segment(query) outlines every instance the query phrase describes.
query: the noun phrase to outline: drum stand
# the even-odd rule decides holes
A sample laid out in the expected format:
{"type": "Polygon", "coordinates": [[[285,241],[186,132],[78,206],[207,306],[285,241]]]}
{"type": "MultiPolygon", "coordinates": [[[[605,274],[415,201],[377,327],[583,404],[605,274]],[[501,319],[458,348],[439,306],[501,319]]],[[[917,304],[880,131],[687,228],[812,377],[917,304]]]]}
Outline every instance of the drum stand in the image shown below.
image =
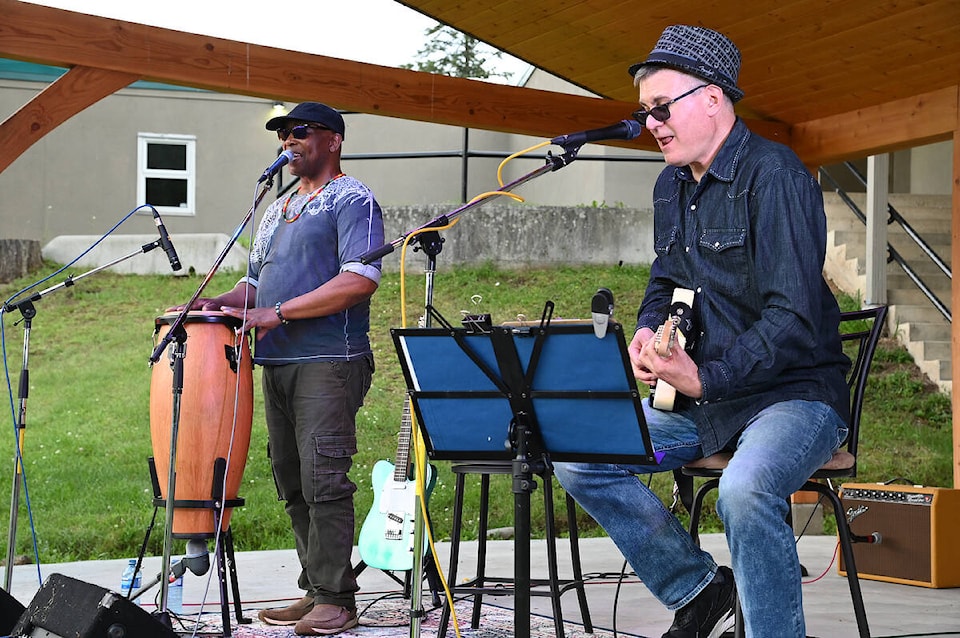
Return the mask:
{"type": "MultiPolygon", "coordinates": [[[[213,514],[216,561],[220,593],[224,638],[232,636],[229,598],[227,590],[227,575],[228,569],[232,586],[237,622],[243,625],[252,621],[243,617],[242,612],[231,527],[220,533],[225,509],[243,506],[245,501],[239,498],[226,500],[224,490],[227,464],[224,458],[216,458],[214,464],[210,500],[175,500],[177,443],[179,429],[180,403],[183,386],[183,360],[185,356],[186,331],[181,324],[171,328],[171,332],[175,331],[171,353],[173,404],[167,495],[174,496],[171,507],[161,495],[159,480],[152,458],[150,462],[151,477],[154,489],[154,499],[155,515],[158,507],[164,507],[166,513],[164,543],[161,571],[161,599],[158,608],[160,622],[172,628],[172,624],[167,607],[169,579],[162,576],[170,574],[170,559],[172,551],[173,525],[175,508],[192,508],[211,509],[213,514]]],[[[152,528],[148,528],[143,546],[144,550],[152,528]]]]}
{"type": "MultiPolygon", "coordinates": [[[[250,624],[252,620],[243,616],[236,565],[232,528],[228,528],[220,534],[216,534],[215,552],[221,604],[221,612],[224,638],[231,637],[230,605],[227,587],[228,575],[233,596],[234,610],[238,624],[250,624]]],[[[213,510],[214,529],[221,529],[224,509],[244,506],[245,501],[241,498],[227,500],[223,498],[223,481],[226,468],[226,460],[218,457],[214,462],[213,482],[210,501],[188,500],[173,500],[174,508],[201,508],[213,510]]],[[[166,507],[167,501],[162,498],[158,476],[153,458],[149,458],[148,463],[154,494],[154,513],[145,535],[138,561],[144,557],[159,507],[166,507]]],[[[167,571],[161,571],[156,579],[131,595],[131,599],[135,599],[161,581],[168,582],[163,576],[167,571]]],[[[162,622],[169,623],[169,611],[166,616],[161,618],[162,622]]]]}

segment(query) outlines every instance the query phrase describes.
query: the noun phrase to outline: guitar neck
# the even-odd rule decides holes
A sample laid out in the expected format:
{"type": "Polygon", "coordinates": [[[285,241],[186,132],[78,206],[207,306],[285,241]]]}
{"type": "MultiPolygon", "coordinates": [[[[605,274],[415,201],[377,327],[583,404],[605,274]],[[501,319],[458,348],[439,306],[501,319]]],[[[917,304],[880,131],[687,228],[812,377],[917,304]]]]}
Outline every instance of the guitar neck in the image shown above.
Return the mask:
{"type": "Polygon", "coordinates": [[[401,427],[398,436],[398,445],[395,457],[395,461],[394,480],[398,482],[404,482],[408,480],[410,473],[410,461],[409,452],[411,443],[412,427],[412,418],[410,412],[409,401],[405,401],[401,419],[401,427]]]}

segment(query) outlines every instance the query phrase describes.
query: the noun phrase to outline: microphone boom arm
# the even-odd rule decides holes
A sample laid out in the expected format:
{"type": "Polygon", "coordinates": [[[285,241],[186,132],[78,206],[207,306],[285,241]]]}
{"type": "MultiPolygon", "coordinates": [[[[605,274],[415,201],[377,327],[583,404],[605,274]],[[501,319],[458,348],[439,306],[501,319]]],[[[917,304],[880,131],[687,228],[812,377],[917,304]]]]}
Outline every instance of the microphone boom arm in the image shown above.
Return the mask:
{"type": "MultiPolygon", "coordinates": [[[[391,242],[364,254],[360,258],[361,263],[368,264],[392,252],[405,241],[408,236],[428,228],[444,226],[468,210],[486,203],[494,197],[487,197],[482,199],[475,199],[454,210],[439,216],[428,222],[398,237],[391,242]]],[[[573,162],[576,158],[578,152],[583,143],[564,147],[564,153],[560,155],[554,155],[548,151],[545,165],[497,189],[503,192],[510,192],[517,187],[546,173],[556,171],[573,162]]]]}

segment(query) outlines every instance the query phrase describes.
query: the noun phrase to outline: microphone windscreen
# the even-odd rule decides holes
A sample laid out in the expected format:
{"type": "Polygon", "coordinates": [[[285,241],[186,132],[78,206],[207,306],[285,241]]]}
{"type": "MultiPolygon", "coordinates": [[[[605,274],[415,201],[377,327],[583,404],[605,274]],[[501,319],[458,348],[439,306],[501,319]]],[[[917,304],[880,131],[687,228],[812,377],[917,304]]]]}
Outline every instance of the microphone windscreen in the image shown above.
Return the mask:
{"type": "Polygon", "coordinates": [[[209,552],[207,543],[204,539],[188,539],[186,550],[185,563],[192,573],[198,576],[206,574],[210,567],[209,552]]]}

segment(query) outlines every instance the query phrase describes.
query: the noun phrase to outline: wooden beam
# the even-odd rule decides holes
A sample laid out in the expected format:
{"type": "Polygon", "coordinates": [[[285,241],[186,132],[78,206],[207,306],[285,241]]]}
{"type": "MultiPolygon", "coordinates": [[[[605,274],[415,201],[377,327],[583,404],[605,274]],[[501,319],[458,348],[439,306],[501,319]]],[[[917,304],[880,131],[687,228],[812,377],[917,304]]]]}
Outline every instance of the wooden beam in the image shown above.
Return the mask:
{"type": "MultiPolygon", "coordinates": [[[[638,107],[634,103],[579,96],[405,70],[249,44],[76,13],[10,0],[0,0],[0,56],[64,66],[81,65],[142,76],[146,79],[222,92],[295,102],[306,100],[322,101],[340,109],[429,122],[550,138],[574,131],[604,126],[625,118],[638,107]]],[[[789,128],[781,123],[752,120],[747,123],[758,133],[788,144],[789,128]]],[[[648,133],[633,141],[616,145],[656,151],[659,147],[648,133]]]]}
{"type": "Polygon", "coordinates": [[[4,170],[31,146],[52,130],[70,118],[96,102],[137,80],[138,76],[127,73],[77,66],[59,78],[3,122],[0,126],[0,171],[4,170]]]}
{"type": "Polygon", "coordinates": [[[823,165],[861,157],[894,151],[949,139],[954,134],[958,116],[957,85],[947,88],[846,113],[798,124],[792,130],[793,147],[807,165],[823,165]]]}
{"type": "MultiPolygon", "coordinates": [[[[953,441],[953,488],[960,488],[960,321],[953,320],[951,332],[952,405],[953,441]]],[[[960,108],[954,121],[952,171],[952,187],[951,262],[954,268],[960,263],[960,108]]],[[[956,312],[960,305],[960,277],[953,276],[951,281],[952,293],[952,301],[951,308],[956,312]]],[[[960,89],[956,97],[960,102],[960,89]]]]}

